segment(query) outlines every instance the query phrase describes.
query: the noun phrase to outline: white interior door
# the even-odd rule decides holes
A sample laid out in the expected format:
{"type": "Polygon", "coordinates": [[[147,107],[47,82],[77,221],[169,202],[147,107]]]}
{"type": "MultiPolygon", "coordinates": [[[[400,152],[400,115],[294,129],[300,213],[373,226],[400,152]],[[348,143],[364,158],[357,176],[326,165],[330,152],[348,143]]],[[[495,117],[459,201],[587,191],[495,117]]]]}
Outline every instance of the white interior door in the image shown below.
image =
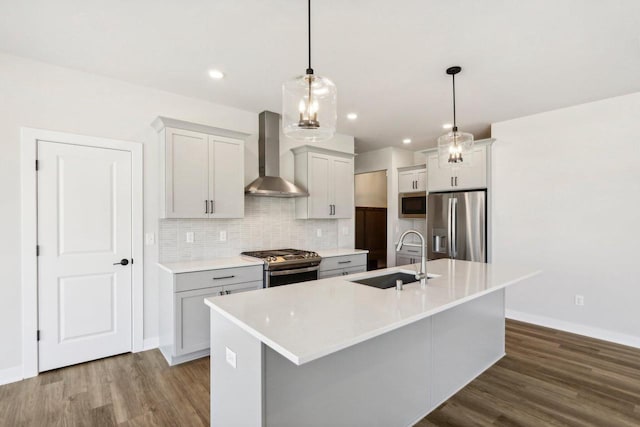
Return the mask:
{"type": "Polygon", "coordinates": [[[131,153],[126,151],[38,141],[38,243],[40,250],[38,260],[39,372],[125,352],[132,350],[131,323],[131,287],[132,283],[131,250],[132,229],[131,220],[132,189],[131,153]],[[118,263],[123,259],[129,261],[128,266],[118,263]]]}

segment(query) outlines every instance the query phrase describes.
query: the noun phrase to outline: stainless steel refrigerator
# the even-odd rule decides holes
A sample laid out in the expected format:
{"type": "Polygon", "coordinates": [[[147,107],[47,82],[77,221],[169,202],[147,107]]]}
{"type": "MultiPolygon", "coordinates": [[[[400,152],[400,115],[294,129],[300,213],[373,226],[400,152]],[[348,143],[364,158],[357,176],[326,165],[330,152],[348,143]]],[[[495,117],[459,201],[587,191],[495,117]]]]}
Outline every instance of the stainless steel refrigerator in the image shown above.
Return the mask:
{"type": "Polygon", "coordinates": [[[428,195],[427,215],[428,259],[448,258],[481,262],[486,262],[486,190],[476,191],[445,193],[433,193],[428,195]]]}

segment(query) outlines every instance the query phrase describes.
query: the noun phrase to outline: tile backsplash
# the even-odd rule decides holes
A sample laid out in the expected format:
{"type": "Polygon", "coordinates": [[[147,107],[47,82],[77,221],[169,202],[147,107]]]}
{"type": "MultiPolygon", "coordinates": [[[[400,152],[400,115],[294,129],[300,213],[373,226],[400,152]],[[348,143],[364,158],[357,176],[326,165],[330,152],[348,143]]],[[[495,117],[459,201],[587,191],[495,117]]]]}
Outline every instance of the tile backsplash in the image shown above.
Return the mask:
{"type": "Polygon", "coordinates": [[[315,250],[343,247],[353,247],[354,228],[352,219],[338,220],[333,219],[323,220],[295,220],[295,199],[256,197],[245,197],[245,217],[240,219],[160,219],[159,224],[159,262],[173,262],[234,256],[243,251],[292,247],[300,249],[315,250]],[[186,237],[187,232],[194,232],[194,243],[188,243],[186,237]],[[220,231],[226,231],[227,241],[220,241],[220,231]],[[322,232],[318,238],[318,230],[322,232]]]}

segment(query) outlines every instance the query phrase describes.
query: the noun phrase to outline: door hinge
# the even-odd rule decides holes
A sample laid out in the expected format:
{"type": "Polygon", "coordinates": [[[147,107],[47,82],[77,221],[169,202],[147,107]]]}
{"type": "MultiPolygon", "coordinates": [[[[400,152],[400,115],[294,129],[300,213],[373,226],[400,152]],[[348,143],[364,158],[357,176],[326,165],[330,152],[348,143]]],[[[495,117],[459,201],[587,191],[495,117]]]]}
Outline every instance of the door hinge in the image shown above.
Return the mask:
{"type": "Polygon", "coordinates": [[[39,245],[36,245],[36,256],[39,256],[40,254],[39,245]]]}
{"type": "Polygon", "coordinates": [[[39,169],[39,161],[37,160],[35,160],[35,170],[38,171],[39,169]]]}
{"type": "Polygon", "coordinates": [[[37,330],[37,341],[40,341],[40,330],[37,330]]]}

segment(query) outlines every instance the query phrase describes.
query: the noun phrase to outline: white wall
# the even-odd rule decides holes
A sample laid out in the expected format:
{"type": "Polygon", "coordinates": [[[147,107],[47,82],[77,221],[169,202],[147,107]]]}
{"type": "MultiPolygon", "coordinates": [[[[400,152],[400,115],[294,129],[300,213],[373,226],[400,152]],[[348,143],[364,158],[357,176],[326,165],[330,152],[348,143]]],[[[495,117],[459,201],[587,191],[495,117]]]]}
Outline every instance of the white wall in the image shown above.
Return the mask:
{"type": "Polygon", "coordinates": [[[362,207],[387,208],[387,176],[386,171],[375,171],[377,172],[372,172],[357,174],[355,176],[355,205],[358,207],[362,207]]]}
{"type": "MultiPolygon", "coordinates": [[[[2,152],[0,160],[0,264],[2,275],[0,288],[0,371],[21,365],[20,234],[20,127],[31,127],[64,132],[140,142],[144,144],[144,231],[158,233],[158,195],[157,134],[149,124],[159,115],[253,134],[246,142],[247,154],[245,158],[246,181],[250,181],[257,176],[257,139],[258,121],[257,112],[244,111],[86,73],[49,65],[0,53],[0,145],[2,152]]],[[[144,260],[145,287],[144,306],[144,338],[154,338],[157,334],[157,321],[156,264],[158,257],[158,246],[146,246],[144,260]]],[[[340,136],[326,145],[353,153],[353,137],[340,136]]],[[[340,230],[348,226],[348,233],[338,243],[344,247],[353,247],[353,231],[352,220],[342,220],[340,230]]],[[[289,166],[282,164],[285,175],[293,177],[292,159],[289,166]]],[[[290,148],[286,141],[280,151],[290,148]]]]}
{"type": "Polygon", "coordinates": [[[387,259],[387,267],[395,266],[396,260],[394,242],[396,242],[402,232],[401,225],[405,223],[399,220],[398,215],[398,179],[397,168],[406,166],[410,166],[414,164],[414,152],[393,147],[388,147],[383,149],[362,153],[357,155],[355,161],[355,174],[384,170],[388,170],[387,179],[387,232],[388,236],[387,259]]]}
{"type": "Polygon", "coordinates": [[[508,290],[507,306],[510,316],[640,347],[640,166],[640,93],[628,95],[494,124],[491,132],[496,141],[493,147],[493,258],[495,263],[523,264],[543,270],[543,275],[508,290]],[[581,307],[574,304],[575,294],[583,295],[585,304],[581,307]]]}

